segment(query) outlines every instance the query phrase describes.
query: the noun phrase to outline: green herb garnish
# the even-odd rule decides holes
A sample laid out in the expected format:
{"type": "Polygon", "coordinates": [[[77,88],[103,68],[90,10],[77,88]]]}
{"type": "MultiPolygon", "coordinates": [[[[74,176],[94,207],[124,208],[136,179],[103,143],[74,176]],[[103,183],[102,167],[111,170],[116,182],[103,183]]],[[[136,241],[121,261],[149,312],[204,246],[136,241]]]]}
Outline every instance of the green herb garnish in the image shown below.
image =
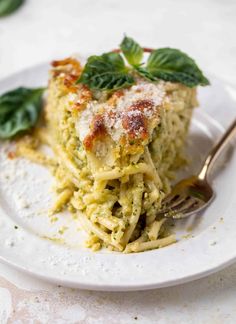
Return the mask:
{"type": "Polygon", "coordinates": [[[149,56],[146,64],[142,63],[143,55],[143,50],[138,43],[129,37],[125,36],[120,46],[122,54],[111,52],[98,56],[93,56],[89,57],[81,76],[77,83],[81,83],[85,84],[90,88],[94,90],[100,90],[113,91],[122,88],[128,87],[135,83],[134,76],[134,72],[145,78],[153,82],[157,82],[159,80],[181,83],[191,88],[200,85],[204,86],[209,85],[209,81],[198,67],[194,60],[184,53],[177,49],[165,48],[154,50],[149,56]],[[128,68],[125,64],[122,53],[130,65],[128,68]]]}
{"type": "Polygon", "coordinates": [[[0,0],[0,17],[8,15],[14,12],[15,11],[23,4],[24,0],[0,0]]]}
{"type": "Polygon", "coordinates": [[[129,64],[134,65],[138,65],[140,64],[143,57],[143,50],[138,43],[133,40],[133,39],[126,36],[125,36],[121,44],[120,43],[120,47],[123,53],[129,64]]]}
{"type": "Polygon", "coordinates": [[[89,86],[89,88],[93,89],[106,90],[115,90],[129,86],[134,85],[134,80],[133,76],[129,74],[126,66],[124,60],[120,54],[111,52],[98,56],[93,56],[89,57],[82,74],[80,78],[76,83],[82,83],[89,86]]]}
{"type": "Polygon", "coordinates": [[[194,87],[198,85],[203,85],[201,86],[209,85],[209,82],[198,67],[193,59],[192,59],[186,54],[177,49],[167,48],[162,48],[153,51],[150,55],[148,59],[146,69],[150,74],[158,79],[173,82],[179,82],[189,87],[194,87]]]}
{"type": "Polygon", "coordinates": [[[31,89],[22,87],[19,87],[0,96],[0,138],[3,139],[11,138],[12,137],[20,132],[28,130],[33,127],[36,123],[38,119],[42,106],[42,95],[44,91],[44,88],[31,89]]]}

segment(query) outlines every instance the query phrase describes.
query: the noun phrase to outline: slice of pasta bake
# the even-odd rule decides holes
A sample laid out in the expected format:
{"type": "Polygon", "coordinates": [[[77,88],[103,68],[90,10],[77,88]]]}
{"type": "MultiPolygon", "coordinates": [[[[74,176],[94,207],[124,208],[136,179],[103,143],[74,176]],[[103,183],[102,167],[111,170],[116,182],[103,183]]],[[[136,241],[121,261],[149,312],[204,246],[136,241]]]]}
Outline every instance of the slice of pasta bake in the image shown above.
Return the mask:
{"type": "Polygon", "coordinates": [[[179,83],[172,83],[163,81],[153,82],[134,74],[135,81],[133,85],[113,92],[91,91],[88,86],[75,82],[81,75],[82,67],[77,59],[71,58],[53,62],[49,84],[46,108],[46,131],[49,139],[49,143],[55,154],[57,165],[54,172],[58,185],[59,198],[56,204],[55,211],[66,205],[73,211],[77,213],[83,227],[90,235],[87,245],[95,250],[105,246],[112,250],[128,252],[137,252],[160,247],[173,243],[175,239],[174,235],[169,235],[165,229],[165,219],[156,218],[157,211],[161,206],[162,200],[170,191],[170,182],[175,171],[183,162],[183,149],[193,109],[197,105],[196,98],[196,88],[191,88],[179,83]]]}

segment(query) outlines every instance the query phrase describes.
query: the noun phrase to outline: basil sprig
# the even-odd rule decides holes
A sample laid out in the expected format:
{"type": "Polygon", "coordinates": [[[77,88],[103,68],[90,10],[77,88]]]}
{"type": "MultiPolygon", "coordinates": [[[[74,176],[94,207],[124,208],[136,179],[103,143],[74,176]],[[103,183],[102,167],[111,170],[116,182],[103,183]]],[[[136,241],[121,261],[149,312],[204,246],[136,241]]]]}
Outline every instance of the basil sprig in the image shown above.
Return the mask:
{"type": "Polygon", "coordinates": [[[25,131],[33,127],[36,123],[38,119],[42,106],[42,96],[45,89],[44,88],[28,89],[30,88],[19,87],[0,96],[0,139],[7,139],[12,137],[20,132],[25,131]]]}
{"type": "Polygon", "coordinates": [[[134,76],[135,73],[153,82],[160,80],[172,82],[179,82],[191,88],[198,85],[205,86],[210,84],[208,79],[203,74],[193,59],[178,49],[168,48],[155,49],[149,56],[146,64],[142,63],[143,55],[143,50],[139,44],[130,37],[125,36],[120,46],[122,53],[126,59],[130,66],[126,68],[122,55],[117,53],[111,52],[98,56],[93,56],[89,57],[81,76],[77,83],[81,83],[85,84],[90,88],[94,90],[101,90],[112,91],[130,86],[135,83],[134,76]]]}
{"type": "Polygon", "coordinates": [[[14,12],[15,11],[23,4],[24,0],[0,0],[0,17],[8,15],[14,12]]]}

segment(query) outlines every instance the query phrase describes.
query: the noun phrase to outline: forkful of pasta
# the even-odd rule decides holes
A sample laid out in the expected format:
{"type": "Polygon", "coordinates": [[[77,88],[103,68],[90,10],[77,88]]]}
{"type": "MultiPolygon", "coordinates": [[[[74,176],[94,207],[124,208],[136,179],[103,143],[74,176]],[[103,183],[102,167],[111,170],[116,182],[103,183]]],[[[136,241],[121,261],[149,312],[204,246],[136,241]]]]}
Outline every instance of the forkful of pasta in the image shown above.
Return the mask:
{"type": "Polygon", "coordinates": [[[165,198],[163,202],[163,206],[162,211],[158,212],[158,216],[163,216],[165,217],[179,219],[188,217],[201,211],[207,207],[211,203],[215,196],[214,191],[208,181],[208,177],[213,166],[218,157],[225,147],[230,141],[236,133],[236,118],[219,141],[213,148],[208,155],[204,162],[203,166],[198,174],[182,180],[175,185],[172,190],[170,194],[165,198]]]}

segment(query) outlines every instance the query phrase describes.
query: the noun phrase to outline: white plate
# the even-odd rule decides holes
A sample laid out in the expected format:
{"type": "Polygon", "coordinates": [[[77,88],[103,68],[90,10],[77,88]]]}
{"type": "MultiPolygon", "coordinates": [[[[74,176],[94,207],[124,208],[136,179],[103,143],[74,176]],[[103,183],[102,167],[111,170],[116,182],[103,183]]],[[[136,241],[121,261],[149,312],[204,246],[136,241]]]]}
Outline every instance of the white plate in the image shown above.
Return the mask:
{"type": "MultiPolygon", "coordinates": [[[[176,244],[157,250],[136,254],[122,254],[103,251],[94,253],[84,248],[82,242],[85,236],[82,231],[78,230],[79,224],[67,213],[58,215],[59,220],[51,224],[46,212],[53,200],[51,186],[53,179],[47,170],[40,166],[21,159],[17,160],[6,159],[6,152],[9,148],[9,143],[0,143],[0,259],[28,273],[49,281],[68,286],[88,289],[121,291],[147,289],[174,285],[203,277],[232,263],[236,258],[236,155],[230,149],[223,160],[228,163],[219,163],[213,175],[213,186],[216,192],[216,198],[208,209],[202,214],[183,221],[178,221],[175,230],[180,240],[176,244]],[[42,236],[63,238],[67,245],[42,238],[42,236]],[[63,226],[69,227],[62,236],[58,233],[63,226]],[[187,231],[191,226],[191,232],[187,231]]],[[[207,152],[236,114],[235,95],[233,89],[212,77],[212,86],[199,90],[200,109],[196,109],[189,138],[189,151],[193,161],[191,168],[187,173],[197,171],[203,159],[207,152]]],[[[32,87],[46,85],[49,65],[44,64],[23,71],[0,81],[0,93],[21,85],[32,87]]]]}

